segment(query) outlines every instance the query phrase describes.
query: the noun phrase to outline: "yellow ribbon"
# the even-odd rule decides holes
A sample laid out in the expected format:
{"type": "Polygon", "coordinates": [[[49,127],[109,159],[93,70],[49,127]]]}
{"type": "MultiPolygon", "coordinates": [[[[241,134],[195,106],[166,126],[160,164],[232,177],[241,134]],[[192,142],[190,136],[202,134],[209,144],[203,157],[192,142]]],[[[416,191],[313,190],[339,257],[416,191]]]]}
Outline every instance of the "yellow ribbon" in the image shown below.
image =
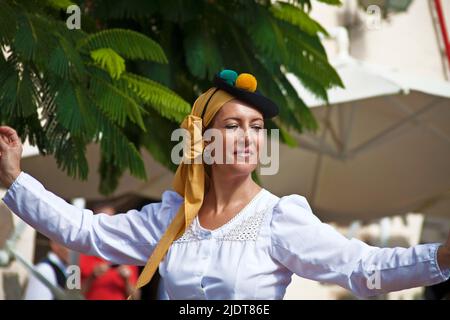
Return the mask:
{"type": "Polygon", "coordinates": [[[135,290],[149,283],[158,267],[174,240],[182,236],[197,215],[202,205],[204,197],[205,189],[209,182],[202,159],[204,146],[202,135],[204,131],[211,123],[214,117],[223,105],[235,97],[222,90],[213,87],[198,97],[194,104],[190,115],[186,116],[180,126],[189,132],[189,145],[185,150],[183,159],[181,163],[178,167],[173,182],[173,187],[176,192],[181,195],[184,199],[176,215],[173,219],[152,253],[136,283],[135,290]]]}

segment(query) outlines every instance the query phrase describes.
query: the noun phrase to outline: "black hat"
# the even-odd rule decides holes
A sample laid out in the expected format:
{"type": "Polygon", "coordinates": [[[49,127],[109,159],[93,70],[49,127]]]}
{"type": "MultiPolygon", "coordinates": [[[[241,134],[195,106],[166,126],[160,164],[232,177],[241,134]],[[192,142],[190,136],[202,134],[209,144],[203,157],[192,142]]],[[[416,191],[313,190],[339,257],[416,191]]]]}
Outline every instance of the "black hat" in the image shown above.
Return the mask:
{"type": "Polygon", "coordinates": [[[261,112],[265,119],[275,117],[279,112],[279,108],[274,102],[264,96],[257,90],[256,91],[257,83],[256,78],[252,75],[247,73],[243,73],[238,76],[235,71],[226,69],[216,74],[214,78],[214,83],[216,87],[230,94],[238,99],[248,103],[261,112]]]}

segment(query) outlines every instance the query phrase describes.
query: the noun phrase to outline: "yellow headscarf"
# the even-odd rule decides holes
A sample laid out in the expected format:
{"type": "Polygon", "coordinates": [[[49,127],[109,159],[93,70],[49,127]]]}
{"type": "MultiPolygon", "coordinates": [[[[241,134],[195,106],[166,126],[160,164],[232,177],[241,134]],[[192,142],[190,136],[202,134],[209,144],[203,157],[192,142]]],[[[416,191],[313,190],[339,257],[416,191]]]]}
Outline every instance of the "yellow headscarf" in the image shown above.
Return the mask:
{"type": "Polygon", "coordinates": [[[216,114],[224,104],[235,98],[228,93],[215,87],[213,87],[198,97],[194,104],[190,115],[186,116],[181,125],[182,128],[188,130],[190,137],[190,149],[185,152],[184,157],[191,159],[190,163],[181,162],[176,172],[173,183],[174,190],[182,196],[184,200],[177,213],[156,247],[149,259],[136,284],[136,290],[147,284],[150,280],[173,241],[180,237],[190,225],[198,213],[202,205],[205,191],[205,186],[208,178],[202,160],[199,163],[193,160],[203,156],[203,152],[204,146],[202,136],[203,131],[209,125],[216,114]]]}
{"type": "Polygon", "coordinates": [[[178,214],[185,217],[185,226],[179,230],[177,237],[181,236],[191,223],[196,216],[201,207],[205,190],[205,184],[208,178],[202,162],[194,163],[194,160],[198,157],[202,157],[204,146],[202,136],[204,129],[209,125],[216,114],[224,104],[235,98],[225,91],[213,87],[201,95],[195,102],[192,109],[191,114],[186,117],[180,126],[187,130],[191,139],[190,154],[184,156],[190,158],[190,165],[182,162],[177,169],[173,183],[174,190],[180,194],[184,199],[184,204],[179,208],[178,214]]]}

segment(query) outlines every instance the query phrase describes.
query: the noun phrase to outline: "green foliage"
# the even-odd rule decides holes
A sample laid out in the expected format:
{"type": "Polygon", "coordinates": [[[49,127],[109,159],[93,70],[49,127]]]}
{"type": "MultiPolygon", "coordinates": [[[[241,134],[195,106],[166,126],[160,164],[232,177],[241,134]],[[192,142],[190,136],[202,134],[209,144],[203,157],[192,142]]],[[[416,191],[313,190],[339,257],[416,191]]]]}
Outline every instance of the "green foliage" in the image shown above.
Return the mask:
{"type": "MultiPolygon", "coordinates": [[[[309,0],[279,1],[239,0],[159,0],[75,1],[82,9],[82,30],[68,30],[65,24],[65,8],[73,3],[68,0],[0,0],[0,46],[5,55],[0,54],[0,121],[16,128],[22,137],[37,145],[43,154],[53,154],[61,168],[73,177],[86,178],[88,173],[85,151],[88,143],[99,143],[101,147],[101,192],[108,193],[114,190],[122,174],[127,170],[136,177],[145,178],[146,174],[139,150],[145,147],[156,160],[172,170],[170,134],[190,111],[190,106],[198,95],[210,87],[213,75],[223,67],[254,74],[258,80],[258,90],[272,99],[280,106],[280,116],[266,122],[267,128],[279,128],[282,141],[291,147],[296,144],[289,131],[316,130],[317,124],[309,109],[286,78],[287,71],[295,74],[307,89],[319,98],[328,101],[327,90],[336,86],[343,86],[339,76],[330,64],[318,35],[327,34],[325,29],[308,15],[313,3],[309,0]]],[[[340,5],[339,0],[318,0],[331,5],[340,5]]]]}
{"type": "Polygon", "coordinates": [[[274,17],[278,19],[286,22],[299,28],[305,32],[309,35],[314,36],[319,32],[327,36],[326,30],[317,22],[311,18],[309,16],[306,12],[299,8],[295,6],[288,3],[277,3],[271,7],[270,10],[274,17]]]}
{"type": "Polygon", "coordinates": [[[66,10],[66,8],[70,6],[75,4],[75,3],[69,0],[46,0],[48,6],[55,9],[66,10]]]}
{"type": "Polygon", "coordinates": [[[180,119],[182,113],[188,113],[186,102],[166,87],[151,80],[126,71],[126,60],[145,60],[157,63],[167,63],[167,59],[161,47],[152,39],[135,31],[117,28],[88,33],[81,30],[68,30],[60,15],[71,2],[53,0],[44,2],[30,1],[0,1],[0,47],[5,54],[0,54],[0,122],[16,128],[23,139],[28,138],[32,144],[36,144],[42,154],[53,154],[59,166],[71,176],[84,179],[88,176],[88,166],[85,153],[87,144],[98,142],[101,146],[102,154],[100,171],[102,180],[101,192],[108,193],[114,190],[121,174],[127,169],[136,177],[145,178],[146,174],[139,150],[140,143],[136,137],[147,133],[144,121],[148,108],[155,108],[170,119],[180,119]],[[124,87],[121,81],[132,82],[136,91],[124,87]]]}
{"type": "MultiPolygon", "coordinates": [[[[275,121],[277,125],[286,128],[286,133],[291,129],[299,131],[317,129],[317,124],[309,109],[295,91],[285,76],[286,72],[293,72],[307,89],[320,99],[328,101],[327,89],[337,86],[343,86],[339,76],[329,63],[324,49],[319,38],[319,33],[327,34],[324,28],[306,13],[311,2],[305,1],[287,3],[281,2],[272,3],[256,1],[219,1],[213,6],[207,1],[184,1],[175,6],[174,1],[162,1],[154,0],[151,13],[134,11],[134,21],[139,21],[140,29],[149,30],[148,35],[158,40],[168,55],[170,62],[164,69],[151,65],[138,66],[140,73],[154,79],[161,80],[187,100],[192,101],[198,94],[210,87],[213,74],[222,68],[234,69],[240,72],[249,72],[254,74],[258,80],[258,89],[278,103],[282,108],[280,115],[275,121]],[[159,20],[152,17],[166,17],[159,20]]],[[[102,17],[108,17],[109,12],[104,5],[97,6],[102,17]]],[[[127,25],[127,20],[123,17],[118,16],[118,12],[114,11],[114,20],[123,18],[123,26],[127,25]]],[[[128,12],[132,10],[129,5],[128,12]]]]}
{"type": "Polygon", "coordinates": [[[157,111],[160,115],[170,120],[173,120],[179,123],[183,120],[185,116],[189,114],[191,109],[190,105],[180,97],[173,93],[165,87],[156,82],[144,77],[129,73],[127,73],[122,78],[123,81],[127,88],[132,90],[145,104],[147,104],[157,111]]]}
{"type": "Polygon", "coordinates": [[[109,48],[100,48],[102,49],[93,50],[90,54],[95,63],[99,65],[101,68],[107,70],[112,79],[119,79],[122,74],[126,69],[125,64],[125,60],[113,50],[109,48]]]}
{"type": "Polygon", "coordinates": [[[81,40],[78,45],[78,48],[90,51],[103,48],[110,48],[115,51],[120,55],[128,59],[137,59],[154,61],[160,63],[167,63],[167,59],[161,47],[153,40],[137,32],[131,30],[113,29],[108,29],[88,36],[81,40]]]}

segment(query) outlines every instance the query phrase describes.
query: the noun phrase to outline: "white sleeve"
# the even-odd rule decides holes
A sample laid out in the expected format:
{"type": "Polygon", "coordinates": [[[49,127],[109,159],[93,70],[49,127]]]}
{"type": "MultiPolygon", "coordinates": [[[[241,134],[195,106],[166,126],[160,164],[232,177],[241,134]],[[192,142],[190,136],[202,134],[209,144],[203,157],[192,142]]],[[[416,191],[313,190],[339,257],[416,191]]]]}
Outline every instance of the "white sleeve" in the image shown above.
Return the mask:
{"type": "Polygon", "coordinates": [[[408,248],[381,248],[370,246],[359,240],[346,238],[329,225],[322,223],[313,213],[306,199],[298,195],[290,195],[282,198],[275,207],[271,223],[271,256],[291,271],[302,277],[317,281],[333,283],[352,291],[357,296],[366,297],[413,287],[432,285],[444,281],[450,277],[450,270],[441,271],[437,262],[437,250],[440,244],[433,244],[419,245],[408,248]]]}
{"type": "Polygon", "coordinates": [[[89,255],[94,255],[117,264],[144,265],[148,258],[182,202],[182,198],[176,192],[169,190],[163,193],[162,202],[149,204],[143,207],[141,211],[131,210],[124,214],[118,214],[111,216],[104,214],[94,214],[89,210],[82,210],[70,204],[47,190],[35,179],[29,175],[22,172],[7,192],[3,200],[10,209],[28,224],[49,238],[62,244],[73,250],[89,255]]]}
{"type": "MultiPolygon", "coordinates": [[[[24,300],[53,300],[53,295],[49,288],[42,282],[32,274],[30,274],[24,296],[24,300]]],[[[52,285],[57,286],[57,280],[54,271],[51,266],[46,263],[40,263],[36,265],[36,270],[42,274],[52,285]]]]}

